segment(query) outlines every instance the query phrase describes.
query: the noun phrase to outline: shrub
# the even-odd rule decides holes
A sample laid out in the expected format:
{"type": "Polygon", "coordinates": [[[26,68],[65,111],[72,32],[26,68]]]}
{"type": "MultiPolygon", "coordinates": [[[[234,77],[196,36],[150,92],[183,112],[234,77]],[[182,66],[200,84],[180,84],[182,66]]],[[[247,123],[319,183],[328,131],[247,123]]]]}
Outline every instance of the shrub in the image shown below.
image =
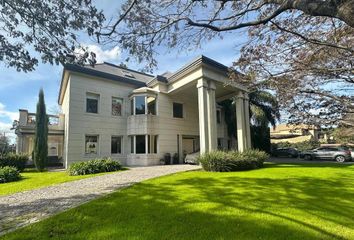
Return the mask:
{"type": "Polygon", "coordinates": [[[281,142],[274,144],[272,144],[272,148],[273,150],[279,148],[289,148],[289,147],[298,149],[300,151],[305,151],[317,148],[318,147],[320,147],[320,142],[315,140],[307,140],[309,141],[305,141],[296,143],[285,142],[281,142]]]}
{"type": "Polygon", "coordinates": [[[84,175],[97,173],[104,172],[109,172],[116,171],[121,169],[121,164],[117,161],[115,161],[109,158],[107,158],[102,159],[96,159],[83,162],[75,163],[71,164],[68,170],[70,176],[71,175],[84,175]]]}
{"type": "Polygon", "coordinates": [[[248,150],[244,152],[231,151],[229,152],[219,151],[215,151],[203,154],[197,159],[202,165],[203,169],[207,171],[221,172],[225,172],[247,170],[261,168],[264,162],[269,158],[268,154],[262,151],[256,150],[248,150]]]}
{"type": "Polygon", "coordinates": [[[17,168],[9,166],[4,166],[6,167],[0,167],[0,183],[3,183],[15,181],[19,180],[21,177],[21,176],[17,168]]]}
{"type": "Polygon", "coordinates": [[[10,166],[15,167],[20,171],[23,171],[25,167],[27,162],[29,159],[27,155],[21,154],[16,154],[10,153],[6,155],[0,157],[0,167],[10,166]]]}

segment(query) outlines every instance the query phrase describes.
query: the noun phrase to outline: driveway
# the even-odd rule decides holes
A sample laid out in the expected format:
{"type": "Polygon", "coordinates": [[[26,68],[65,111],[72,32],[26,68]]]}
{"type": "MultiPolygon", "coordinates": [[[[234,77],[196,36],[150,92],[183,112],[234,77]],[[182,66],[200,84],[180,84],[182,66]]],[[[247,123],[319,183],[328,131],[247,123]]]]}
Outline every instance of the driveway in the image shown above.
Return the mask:
{"type": "Polygon", "coordinates": [[[118,189],[130,186],[136,183],[146,180],[162,176],[185,171],[198,170],[201,166],[189,165],[165,165],[167,166],[135,167],[127,171],[123,171],[85,179],[65,183],[39,189],[17,193],[10,195],[0,197],[0,235],[18,228],[38,221],[42,219],[79,205],[112,192],[118,189]]]}

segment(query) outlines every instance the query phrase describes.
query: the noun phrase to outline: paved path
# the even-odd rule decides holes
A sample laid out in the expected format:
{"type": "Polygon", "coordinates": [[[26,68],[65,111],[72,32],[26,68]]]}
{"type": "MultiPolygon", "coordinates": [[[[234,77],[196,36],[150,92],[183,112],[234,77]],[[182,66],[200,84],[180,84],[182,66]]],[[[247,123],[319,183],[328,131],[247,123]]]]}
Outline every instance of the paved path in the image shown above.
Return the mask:
{"type": "Polygon", "coordinates": [[[127,171],[119,172],[65,183],[57,185],[29,191],[22,192],[0,197],[0,235],[18,228],[40,220],[49,216],[74,207],[101,196],[112,192],[117,189],[129,186],[135,183],[145,180],[178,172],[201,169],[199,166],[187,165],[165,165],[167,166],[134,167],[127,171]]]}

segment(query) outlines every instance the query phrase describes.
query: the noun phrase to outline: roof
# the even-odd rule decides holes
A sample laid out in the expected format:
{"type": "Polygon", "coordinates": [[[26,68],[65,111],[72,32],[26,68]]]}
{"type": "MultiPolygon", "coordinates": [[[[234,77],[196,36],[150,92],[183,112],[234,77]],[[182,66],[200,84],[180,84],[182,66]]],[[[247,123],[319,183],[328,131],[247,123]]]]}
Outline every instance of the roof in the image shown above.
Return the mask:
{"type": "Polygon", "coordinates": [[[273,129],[272,127],[270,131],[272,133],[274,133],[282,131],[286,131],[303,130],[314,130],[319,129],[318,127],[310,125],[302,124],[297,125],[287,124],[279,124],[273,129]]]}

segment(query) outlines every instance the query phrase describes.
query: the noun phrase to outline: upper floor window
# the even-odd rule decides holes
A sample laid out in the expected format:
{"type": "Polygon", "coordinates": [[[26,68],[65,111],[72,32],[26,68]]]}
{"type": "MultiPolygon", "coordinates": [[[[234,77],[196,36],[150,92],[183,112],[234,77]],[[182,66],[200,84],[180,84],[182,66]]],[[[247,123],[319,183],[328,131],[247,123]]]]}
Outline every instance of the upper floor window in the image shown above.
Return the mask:
{"type": "Polygon", "coordinates": [[[151,96],[147,96],[143,95],[144,96],[136,96],[132,98],[131,103],[131,111],[132,115],[150,114],[155,115],[156,115],[156,97],[151,96]]]}
{"type": "Polygon", "coordinates": [[[123,99],[114,97],[112,97],[112,115],[115,116],[122,116],[123,103],[123,99]]]}
{"type": "Polygon", "coordinates": [[[145,96],[138,96],[134,97],[135,99],[135,115],[144,114],[145,114],[145,96]]]}
{"type": "Polygon", "coordinates": [[[174,101],[173,106],[173,117],[176,118],[183,118],[183,104],[179,103],[175,103],[174,101]]]}
{"type": "Polygon", "coordinates": [[[86,93],[86,112],[89,113],[96,113],[97,115],[98,111],[99,99],[99,95],[97,94],[90,93],[86,93]]]}

